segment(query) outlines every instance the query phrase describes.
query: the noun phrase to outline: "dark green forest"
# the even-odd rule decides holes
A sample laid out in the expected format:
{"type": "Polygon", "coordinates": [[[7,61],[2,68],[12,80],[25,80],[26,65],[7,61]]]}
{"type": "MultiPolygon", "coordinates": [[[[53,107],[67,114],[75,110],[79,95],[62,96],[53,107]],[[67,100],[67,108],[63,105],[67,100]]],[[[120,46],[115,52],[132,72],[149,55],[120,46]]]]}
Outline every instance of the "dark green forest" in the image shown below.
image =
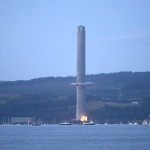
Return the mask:
{"type": "MultiPolygon", "coordinates": [[[[70,84],[76,81],[76,77],[69,76],[67,77],[49,77],[33,79],[29,80],[11,81],[0,81],[0,122],[6,122],[9,118],[14,117],[33,117],[38,118],[44,122],[53,123],[57,123],[61,121],[67,120],[71,120],[75,118],[76,94],[76,89],[70,84]]],[[[114,123],[122,122],[126,123],[129,121],[141,120],[148,119],[150,112],[150,72],[120,72],[118,73],[114,73],[90,75],[86,75],[86,81],[93,82],[93,86],[87,88],[87,109],[89,118],[95,120],[99,123],[107,122],[114,123]]]]}

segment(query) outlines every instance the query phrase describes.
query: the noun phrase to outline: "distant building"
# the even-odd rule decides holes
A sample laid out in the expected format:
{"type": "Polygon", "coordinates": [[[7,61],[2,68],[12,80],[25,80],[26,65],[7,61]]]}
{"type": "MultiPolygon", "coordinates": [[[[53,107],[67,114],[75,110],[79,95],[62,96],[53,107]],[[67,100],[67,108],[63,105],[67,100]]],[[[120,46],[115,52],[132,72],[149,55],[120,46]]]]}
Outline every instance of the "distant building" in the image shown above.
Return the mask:
{"type": "Polygon", "coordinates": [[[138,102],[134,101],[133,100],[132,104],[137,104],[135,105],[140,104],[138,102]]]}
{"type": "Polygon", "coordinates": [[[12,117],[11,119],[11,123],[15,124],[19,123],[20,124],[24,124],[29,123],[27,124],[35,122],[35,118],[33,117],[12,117]]]}

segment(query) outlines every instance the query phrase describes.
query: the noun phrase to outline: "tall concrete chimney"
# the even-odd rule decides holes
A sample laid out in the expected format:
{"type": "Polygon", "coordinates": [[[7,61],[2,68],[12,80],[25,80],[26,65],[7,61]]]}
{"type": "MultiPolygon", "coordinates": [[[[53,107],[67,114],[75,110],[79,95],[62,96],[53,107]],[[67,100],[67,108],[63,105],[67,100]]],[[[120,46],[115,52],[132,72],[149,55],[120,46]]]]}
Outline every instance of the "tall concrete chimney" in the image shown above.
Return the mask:
{"type": "Polygon", "coordinates": [[[77,94],[76,111],[76,120],[81,120],[79,119],[83,116],[87,116],[86,111],[86,86],[85,86],[81,84],[85,83],[85,27],[83,26],[78,26],[77,37],[77,73],[76,82],[82,85],[78,85],[77,88],[77,94]]]}
{"type": "Polygon", "coordinates": [[[82,120],[80,119],[84,116],[87,116],[86,107],[86,86],[91,85],[91,83],[89,82],[85,82],[85,27],[81,25],[82,26],[78,26],[77,35],[77,72],[76,83],[72,83],[72,85],[76,86],[77,90],[76,103],[76,120],[82,120]]]}

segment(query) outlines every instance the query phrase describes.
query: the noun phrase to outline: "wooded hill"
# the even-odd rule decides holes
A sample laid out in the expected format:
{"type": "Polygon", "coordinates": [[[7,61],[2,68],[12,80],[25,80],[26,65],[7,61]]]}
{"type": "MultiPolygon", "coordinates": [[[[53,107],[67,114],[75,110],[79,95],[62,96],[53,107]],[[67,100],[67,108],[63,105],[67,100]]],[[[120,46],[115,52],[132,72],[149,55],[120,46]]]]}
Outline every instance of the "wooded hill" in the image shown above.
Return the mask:
{"type": "MultiPolygon", "coordinates": [[[[51,123],[54,123],[75,118],[76,92],[75,87],[71,86],[71,83],[76,82],[75,77],[67,77],[51,77],[41,78],[24,81],[0,81],[0,122],[5,121],[11,117],[35,117],[51,123]]],[[[86,81],[93,82],[93,86],[87,88],[87,102],[88,116],[93,119],[99,122],[118,122],[122,121],[125,122],[137,120],[142,120],[149,117],[150,111],[150,72],[121,72],[117,73],[102,74],[92,75],[86,75],[86,81]],[[138,102],[138,104],[133,104],[133,102],[138,102]]]]}

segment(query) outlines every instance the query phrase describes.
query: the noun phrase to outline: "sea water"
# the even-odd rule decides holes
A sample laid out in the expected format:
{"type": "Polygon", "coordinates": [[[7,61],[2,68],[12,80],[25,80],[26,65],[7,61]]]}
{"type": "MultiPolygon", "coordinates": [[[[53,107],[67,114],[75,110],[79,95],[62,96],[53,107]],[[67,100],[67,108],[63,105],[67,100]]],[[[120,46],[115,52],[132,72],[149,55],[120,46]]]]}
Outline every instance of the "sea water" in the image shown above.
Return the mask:
{"type": "Polygon", "coordinates": [[[150,126],[136,125],[93,125],[89,126],[77,125],[64,126],[58,125],[52,125],[32,126],[22,125],[18,126],[16,125],[14,126],[8,126],[4,127],[0,126],[0,150],[150,150],[150,126]]]}

